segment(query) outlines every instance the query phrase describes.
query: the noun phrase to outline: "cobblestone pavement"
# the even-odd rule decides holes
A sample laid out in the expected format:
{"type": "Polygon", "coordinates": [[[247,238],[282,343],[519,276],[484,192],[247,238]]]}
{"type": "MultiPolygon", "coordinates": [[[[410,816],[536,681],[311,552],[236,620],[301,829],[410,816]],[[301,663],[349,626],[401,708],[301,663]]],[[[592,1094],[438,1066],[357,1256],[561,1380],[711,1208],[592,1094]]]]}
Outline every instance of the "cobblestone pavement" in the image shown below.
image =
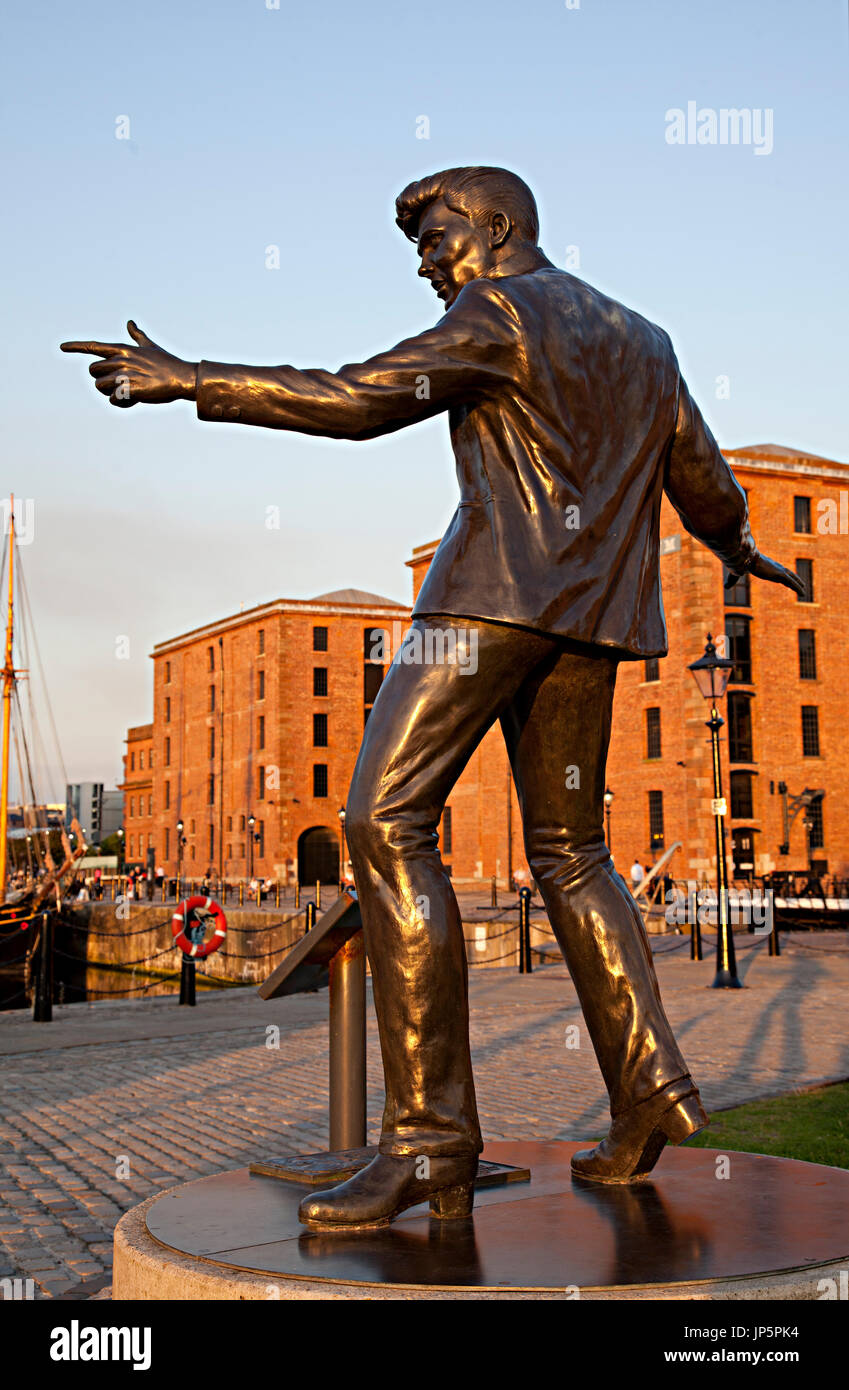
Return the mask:
{"type": "MultiPolygon", "coordinates": [[[[252,988],[200,994],[196,1010],[179,1009],[174,997],[79,1004],[57,1008],[51,1024],[34,1024],[24,1011],[0,1014],[0,1279],[31,1279],[36,1298],[73,1294],[82,1281],[108,1280],[113,1227],[123,1211],[157,1191],[199,1176],[244,1165],[253,1158],[327,1147],[327,992],[263,1003],[252,988]]],[[[666,1010],[709,1109],[849,1076],[849,1037],[845,1005],[849,983],[849,943],[844,935],[799,933],[785,938],[782,957],[768,959],[765,942],[742,937],[737,950],[745,991],[710,991],[713,962],[690,963],[685,942],[672,936],[653,942],[666,1010]]],[[[471,972],[472,1036],[482,1127],[487,1138],[590,1138],[605,1132],[607,1113],[604,1089],[567,970],[561,963],[538,968],[528,977],[501,968],[471,972]]],[[[376,1024],[369,1010],[369,1138],[376,1140],[382,1103],[376,1024]]]]}

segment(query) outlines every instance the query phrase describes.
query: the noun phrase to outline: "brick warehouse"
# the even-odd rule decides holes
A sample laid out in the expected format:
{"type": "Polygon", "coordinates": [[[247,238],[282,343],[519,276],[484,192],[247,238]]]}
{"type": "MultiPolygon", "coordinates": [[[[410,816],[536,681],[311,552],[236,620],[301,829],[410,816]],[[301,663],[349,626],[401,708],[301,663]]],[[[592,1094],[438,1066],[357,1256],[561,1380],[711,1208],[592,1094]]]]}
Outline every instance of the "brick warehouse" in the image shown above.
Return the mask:
{"type": "MultiPolygon", "coordinates": [[[[664,499],[661,515],[663,589],[670,655],[656,663],[623,662],[619,672],[608,774],[611,844],[619,869],[625,872],[635,857],[647,864],[680,841],[670,869],[678,878],[712,873],[714,851],[708,711],[686,667],[703,653],[707,632],[725,634],[736,666],[723,707],[722,758],[730,852],[736,875],[806,868],[808,849],[802,813],[789,830],[789,855],[779,853],[784,837],[782,783],[790,798],[808,788],[826,792],[810,815],[811,856],[842,877],[849,871],[849,812],[840,774],[849,757],[843,666],[847,645],[847,617],[842,600],[849,587],[849,466],[770,444],[725,452],[748,496],[753,530],[763,552],[804,575],[810,601],[799,601],[786,589],[753,580],[725,593],[719,564],[684,528],[664,499]]],[[[386,667],[368,656],[376,650],[372,628],[386,631],[394,653],[411,610],[380,597],[349,589],[307,601],[279,600],[155,646],[153,819],[135,830],[130,815],[130,770],[125,776],[127,850],[133,834],[153,836],[157,856],[171,873],[177,866],[177,820],[184,820],[184,873],[198,876],[210,865],[231,878],[247,876],[251,867],[248,817],[255,816],[253,870],[285,881],[338,878],[340,821],[365,719],[386,667]]],[[[527,874],[519,811],[498,726],[484,738],[449,799],[441,830],[444,859],[456,882],[496,877],[501,885],[527,874]]],[[[417,547],[409,561],[415,598],[436,548],[436,542],[417,547]]]]}

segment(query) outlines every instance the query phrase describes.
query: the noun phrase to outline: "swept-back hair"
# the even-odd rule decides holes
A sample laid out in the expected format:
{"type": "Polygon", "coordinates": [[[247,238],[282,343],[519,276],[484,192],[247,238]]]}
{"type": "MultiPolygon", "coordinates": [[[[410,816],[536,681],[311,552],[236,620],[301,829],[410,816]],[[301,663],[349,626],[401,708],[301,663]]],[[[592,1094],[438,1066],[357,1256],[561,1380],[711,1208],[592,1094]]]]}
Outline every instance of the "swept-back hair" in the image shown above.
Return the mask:
{"type": "Polygon", "coordinates": [[[409,184],[396,199],[396,223],[410,240],[417,241],[420,218],[428,206],[441,197],[449,208],[468,217],[477,224],[487,221],[492,212],[501,211],[509,215],[519,236],[537,245],[539,233],[538,212],[533,194],[525,182],[514,173],[499,167],[468,166],[448,169],[409,184]]]}

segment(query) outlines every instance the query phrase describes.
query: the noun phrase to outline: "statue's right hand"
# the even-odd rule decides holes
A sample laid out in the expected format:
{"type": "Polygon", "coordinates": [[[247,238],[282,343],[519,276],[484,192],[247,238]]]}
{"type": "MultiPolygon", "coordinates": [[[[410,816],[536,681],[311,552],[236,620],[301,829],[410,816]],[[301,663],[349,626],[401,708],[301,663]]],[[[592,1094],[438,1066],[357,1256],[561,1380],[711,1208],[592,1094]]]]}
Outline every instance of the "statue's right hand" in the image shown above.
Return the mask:
{"type": "Polygon", "coordinates": [[[197,364],[187,362],[162,349],[130,320],[127,326],[135,345],[89,341],[68,341],[60,345],[62,351],[95,356],[100,359],[90,365],[89,372],[95,378],[97,389],[108,396],[113,405],[126,408],[139,402],[166,403],[180,399],[195,399],[197,364]]]}

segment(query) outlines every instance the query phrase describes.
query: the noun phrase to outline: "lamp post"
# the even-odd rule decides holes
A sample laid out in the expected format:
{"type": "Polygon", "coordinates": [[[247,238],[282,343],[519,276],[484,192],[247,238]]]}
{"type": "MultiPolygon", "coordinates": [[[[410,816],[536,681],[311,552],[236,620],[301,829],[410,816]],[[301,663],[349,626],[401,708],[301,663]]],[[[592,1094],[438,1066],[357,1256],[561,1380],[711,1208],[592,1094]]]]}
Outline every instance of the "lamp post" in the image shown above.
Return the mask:
{"type": "Polygon", "coordinates": [[[253,879],[254,849],[254,836],[255,816],[251,813],[248,818],[249,838],[249,869],[248,876],[250,882],[253,879]]]}
{"type": "Polygon", "coordinates": [[[603,798],[605,811],[606,827],[606,835],[608,851],[611,849],[611,810],[614,794],[608,786],[605,790],[603,798]]]}
{"type": "Polygon", "coordinates": [[[712,988],[743,988],[737,976],[733,936],[729,922],[727,868],[724,823],[726,804],[722,794],[719,733],[725,722],[716,709],[717,701],[724,696],[734,664],[732,660],[717,656],[715,644],[709,632],[704,655],[689,666],[701,695],[711,701],[711,716],[706,726],[711,730],[714,789],[712,808],[715,824],[718,884],[717,966],[712,988]]]}
{"type": "Polygon", "coordinates": [[[183,834],[184,826],[183,820],[179,819],[176,826],[177,832],[177,876],[175,888],[175,895],[179,900],[180,894],[180,886],[182,875],[182,866],[183,850],[186,840],[183,834]]]}
{"type": "Polygon", "coordinates": [[[119,827],[117,831],[118,845],[118,861],[117,870],[119,879],[123,873],[124,857],[124,836],[125,832],[123,827],[119,827]]]}
{"type": "Polygon", "coordinates": [[[341,807],[338,812],[338,816],[340,824],[340,891],[342,882],[345,880],[345,866],[346,850],[345,831],[346,811],[344,807],[341,807]]]}

